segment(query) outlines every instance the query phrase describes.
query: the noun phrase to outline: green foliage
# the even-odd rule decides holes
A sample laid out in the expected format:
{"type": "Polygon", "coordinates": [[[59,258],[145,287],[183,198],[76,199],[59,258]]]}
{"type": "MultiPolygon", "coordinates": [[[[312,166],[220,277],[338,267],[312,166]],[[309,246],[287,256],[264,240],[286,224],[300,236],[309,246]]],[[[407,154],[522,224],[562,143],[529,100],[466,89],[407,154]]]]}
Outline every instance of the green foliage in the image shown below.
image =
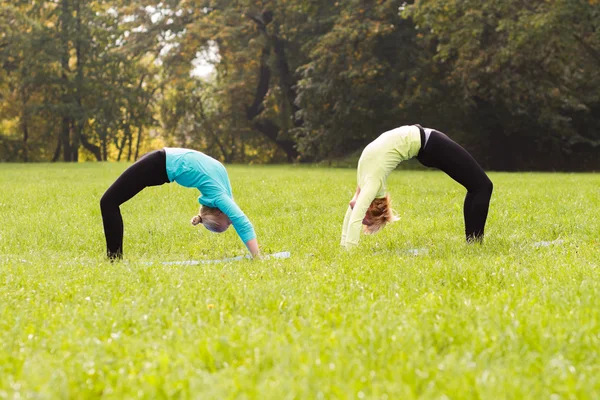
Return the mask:
{"type": "MultiPolygon", "coordinates": [[[[597,32],[600,25],[600,11],[590,2],[583,0],[537,1],[465,1],[455,2],[424,0],[407,7],[403,14],[416,22],[425,43],[433,43],[436,47],[435,62],[450,65],[445,82],[452,88],[457,89],[471,114],[479,114],[479,120],[491,118],[493,123],[481,123],[489,131],[479,138],[494,146],[500,141],[510,141],[510,147],[520,154],[519,144],[526,149],[522,156],[533,158],[541,165],[550,158],[560,158],[581,145],[595,148],[600,145],[596,113],[600,100],[598,88],[600,84],[600,37],[597,32]],[[544,150],[539,153],[530,151],[534,145],[544,150]]],[[[501,152],[506,154],[506,146],[500,146],[501,152]]],[[[519,160],[519,164],[526,165],[524,160],[519,160]]],[[[487,152],[494,151],[491,145],[487,152]]]]}
{"type": "Polygon", "coordinates": [[[46,30],[35,17],[34,9],[23,12],[15,6],[5,5],[0,10],[0,67],[0,113],[4,127],[0,132],[0,139],[6,146],[0,154],[0,160],[7,159],[16,160],[18,156],[22,160],[34,159],[42,155],[47,151],[38,140],[44,135],[40,132],[48,119],[52,119],[51,111],[45,104],[50,88],[53,70],[47,65],[51,60],[50,52],[46,48],[49,44],[46,30]]]}
{"type": "Polygon", "coordinates": [[[585,398],[600,391],[599,351],[600,289],[597,218],[599,176],[593,175],[491,173],[495,186],[484,246],[467,246],[463,241],[462,204],[465,190],[441,173],[403,171],[390,175],[389,187],[402,220],[371,236],[363,236],[357,252],[347,253],[338,244],[344,211],[355,187],[355,170],[296,167],[228,167],[236,199],[254,223],[263,252],[292,251],[289,259],[186,266],[160,265],[161,261],[200,259],[208,260],[245,254],[247,250],[232,230],[220,235],[190,226],[189,218],[197,212],[196,192],[171,184],[147,189],[121,207],[125,223],[125,262],[110,264],[103,259],[104,245],[98,198],[127,165],[111,164],[0,165],[0,213],[7,216],[0,227],[0,396],[10,398],[320,398],[551,398],[585,398]],[[428,249],[415,257],[410,249],[428,249]]]}
{"type": "Polygon", "coordinates": [[[306,47],[311,61],[300,68],[303,79],[299,83],[298,102],[301,106],[300,114],[305,123],[298,132],[300,145],[305,153],[315,153],[320,157],[344,154],[378,135],[385,130],[398,126],[398,121],[407,120],[408,114],[401,104],[408,88],[412,70],[415,66],[415,48],[412,37],[413,27],[398,16],[397,11],[401,1],[378,1],[368,5],[361,1],[335,2],[338,11],[334,24],[330,31],[319,38],[317,42],[306,47]]]}
{"type": "Polygon", "coordinates": [[[354,153],[383,131],[405,124],[419,123],[451,133],[488,169],[599,169],[600,129],[600,9],[596,0],[536,0],[446,1],[356,0],[325,2],[318,0],[98,0],[22,1],[0,4],[0,160],[25,160],[134,159],[147,149],[166,145],[196,147],[229,162],[320,161],[354,153]],[[197,77],[194,65],[200,60],[213,65],[211,76],[197,77]]]}
{"type": "MultiPolygon", "coordinates": [[[[4,35],[6,46],[0,46],[0,60],[9,85],[0,87],[8,104],[3,107],[13,106],[13,111],[2,115],[19,118],[19,124],[13,126],[11,130],[19,129],[24,137],[22,152],[33,146],[26,140],[29,132],[30,141],[42,151],[33,158],[57,159],[62,148],[65,161],[77,161],[80,146],[91,152],[99,160],[108,158],[108,145],[114,143],[120,154],[128,140],[130,148],[128,158],[132,158],[132,141],[131,126],[151,125],[151,111],[149,107],[156,90],[155,76],[157,72],[150,54],[153,48],[146,48],[144,54],[130,52],[124,47],[132,27],[123,21],[127,16],[119,12],[120,2],[64,0],[58,2],[20,3],[13,7],[2,7],[0,23],[13,27],[4,35]]],[[[28,160],[24,152],[23,160],[28,160]]]]}

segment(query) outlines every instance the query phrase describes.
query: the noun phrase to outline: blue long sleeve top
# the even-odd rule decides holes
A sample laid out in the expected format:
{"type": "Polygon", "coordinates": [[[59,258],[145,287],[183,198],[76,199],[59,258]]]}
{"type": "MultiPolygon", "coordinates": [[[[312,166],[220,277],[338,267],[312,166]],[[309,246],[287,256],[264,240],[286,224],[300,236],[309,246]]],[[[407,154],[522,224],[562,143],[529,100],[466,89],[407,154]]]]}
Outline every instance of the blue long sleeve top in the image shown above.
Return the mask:
{"type": "Polygon", "coordinates": [[[238,235],[245,244],[256,237],[254,229],[248,218],[234,201],[230,182],[225,167],[220,162],[205,154],[195,150],[179,148],[165,148],[166,158],[166,168],[169,181],[177,183],[185,187],[197,188],[201,194],[198,200],[201,205],[217,208],[229,217],[238,235]]]}

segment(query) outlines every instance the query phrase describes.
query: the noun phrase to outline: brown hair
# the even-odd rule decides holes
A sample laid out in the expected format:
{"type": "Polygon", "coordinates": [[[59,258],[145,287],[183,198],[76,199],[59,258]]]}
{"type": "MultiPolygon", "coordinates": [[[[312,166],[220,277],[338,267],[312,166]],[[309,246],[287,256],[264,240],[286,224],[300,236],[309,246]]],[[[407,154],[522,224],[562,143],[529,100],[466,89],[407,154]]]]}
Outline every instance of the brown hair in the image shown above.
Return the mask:
{"type": "Polygon", "coordinates": [[[387,224],[399,220],[391,206],[391,200],[388,193],[384,198],[377,198],[373,200],[366,213],[366,217],[370,224],[371,225],[363,225],[363,230],[365,234],[373,234],[379,231],[387,224]]]}
{"type": "Polygon", "coordinates": [[[228,228],[228,224],[223,226],[221,218],[222,214],[223,215],[222,211],[217,208],[210,207],[206,206],[202,206],[199,214],[193,217],[191,221],[192,225],[202,224],[209,230],[213,232],[224,232],[228,228]]]}

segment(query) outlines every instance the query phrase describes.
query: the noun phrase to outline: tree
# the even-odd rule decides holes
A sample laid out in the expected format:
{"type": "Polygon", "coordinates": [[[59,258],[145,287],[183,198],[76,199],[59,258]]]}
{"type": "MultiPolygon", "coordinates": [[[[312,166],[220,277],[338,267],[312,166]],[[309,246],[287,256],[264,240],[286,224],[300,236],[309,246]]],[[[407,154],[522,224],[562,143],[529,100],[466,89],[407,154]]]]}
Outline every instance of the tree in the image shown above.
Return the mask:
{"type": "MultiPolygon", "coordinates": [[[[216,109],[224,111],[223,120],[230,123],[229,127],[225,124],[220,124],[223,128],[217,135],[228,135],[231,131],[244,132],[245,140],[255,142],[257,138],[262,137],[261,152],[271,154],[275,148],[289,160],[296,160],[299,154],[292,133],[303,121],[295,116],[299,108],[295,105],[297,77],[294,70],[306,60],[300,43],[310,40],[312,33],[306,22],[329,6],[323,6],[319,1],[239,1],[200,1],[195,3],[196,7],[188,9],[180,3],[173,9],[183,10],[178,18],[172,16],[173,22],[167,27],[178,39],[165,61],[166,69],[171,76],[177,75],[179,79],[189,73],[192,60],[202,51],[212,51],[218,54],[218,60],[215,64],[216,73],[214,82],[221,96],[220,107],[216,109]],[[246,122],[239,121],[240,112],[246,122]],[[223,102],[230,100],[229,105],[223,102]]],[[[168,11],[169,19],[175,12],[168,11]]],[[[245,154],[238,153],[241,160],[245,154]]]]}
{"type": "Polygon", "coordinates": [[[36,139],[40,135],[39,127],[43,120],[39,117],[46,117],[40,104],[43,98],[46,82],[51,79],[51,72],[46,66],[51,56],[44,50],[48,41],[45,35],[44,29],[33,16],[35,10],[30,7],[17,7],[5,6],[0,11],[0,29],[3,33],[0,37],[0,63],[4,77],[4,84],[0,89],[4,119],[13,118],[15,122],[13,131],[19,131],[21,136],[21,142],[14,141],[8,152],[19,156],[21,160],[26,162],[30,160],[32,151],[36,154],[36,149],[32,148],[32,139],[36,139]]]}
{"type": "Polygon", "coordinates": [[[408,92],[415,73],[417,55],[414,40],[414,28],[411,23],[399,17],[398,12],[401,1],[372,1],[353,0],[345,2],[336,2],[337,15],[330,30],[306,47],[310,60],[299,69],[302,77],[299,83],[297,103],[302,109],[300,114],[305,123],[302,129],[296,131],[302,153],[313,154],[319,158],[325,157],[340,156],[361,147],[380,133],[404,123],[417,122],[417,115],[407,105],[408,92]]]}
{"type": "Polygon", "coordinates": [[[404,15],[413,19],[419,26],[423,42],[436,44],[436,54],[433,60],[441,65],[449,65],[449,73],[444,83],[459,93],[467,114],[474,123],[466,129],[479,130],[479,141],[491,144],[485,151],[493,155],[490,163],[493,167],[510,169],[532,165],[551,167],[565,167],[569,162],[568,155],[578,145],[584,144],[596,148],[600,143],[597,129],[598,119],[591,113],[598,109],[600,76],[598,61],[600,12],[593,1],[583,0],[532,1],[508,0],[447,2],[435,0],[422,0],[407,8],[404,15]],[[588,130],[579,125],[578,121],[585,120],[588,130]]]}

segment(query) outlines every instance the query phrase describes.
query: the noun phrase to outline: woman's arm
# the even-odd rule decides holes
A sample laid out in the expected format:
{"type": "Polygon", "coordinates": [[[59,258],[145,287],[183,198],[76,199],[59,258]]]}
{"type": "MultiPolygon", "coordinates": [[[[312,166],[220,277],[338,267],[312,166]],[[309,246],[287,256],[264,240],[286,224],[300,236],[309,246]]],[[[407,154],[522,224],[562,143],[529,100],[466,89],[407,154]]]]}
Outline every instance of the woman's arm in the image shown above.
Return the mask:
{"type": "Polygon", "coordinates": [[[254,258],[258,258],[256,257],[260,256],[260,253],[257,240],[258,239],[254,238],[245,243],[247,247],[251,253],[253,257],[254,258]]]}
{"type": "Polygon", "coordinates": [[[369,182],[359,191],[349,218],[346,236],[345,247],[349,248],[358,244],[362,222],[371,203],[374,199],[380,187],[379,182],[369,182]]]}
{"type": "Polygon", "coordinates": [[[340,244],[341,246],[345,246],[346,242],[346,238],[348,225],[352,211],[352,206],[350,205],[347,209],[344,219],[343,224],[341,238],[340,244]]]}
{"type": "Polygon", "coordinates": [[[357,187],[356,191],[352,199],[349,203],[350,208],[353,209],[356,203],[356,202],[361,190],[360,187],[357,187]]]}
{"type": "Polygon", "coordinates": [[[349,220],[357,198],[360,192],[360,187],[357,187],[356,191],[353,197],[349,203],[349,206],[346,212],[343,222],[342,232],[340,244],[341,246],[345,246],[346,244],[346,238],[349,220]]]}
{"type": "Polygon", "coordinates": [[[239,236],[253,256],[257,255],[259,251],[255,232],[253,227],[249,220],[236,203],[230,197],[223,195],[215,201],[215,205],[225,214],[226,214],[231,221],[234,228],[239,236]]]}

